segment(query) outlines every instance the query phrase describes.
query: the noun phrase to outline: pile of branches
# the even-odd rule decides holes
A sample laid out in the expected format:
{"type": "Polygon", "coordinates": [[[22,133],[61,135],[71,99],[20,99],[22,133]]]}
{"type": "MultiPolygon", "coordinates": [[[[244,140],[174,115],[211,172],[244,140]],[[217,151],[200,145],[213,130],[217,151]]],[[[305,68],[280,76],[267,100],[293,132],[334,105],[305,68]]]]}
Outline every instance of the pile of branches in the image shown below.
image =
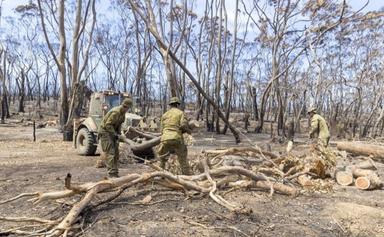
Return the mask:
{"type": "Polygon", "coordinates": [[[25,224],[6,230],[2,230],[0,234],[19,234],[53,236],[65,236],[79,232],[80,227],[75,223],[80,223],[83,218],[81,214],[96,207],[110,203],[128,189],[132,189],[138,186],[142,188],[147,185],[159,185],[175,191],[182,192],[187,196],[199,194],[210,198],[220,205],[233,212],[240,213],[250,213],[247,208],[239,204],[224,199],[220,193],[229,189],[263,190],[269,191],[270,195],[277,193],[294,196],[298,195],[301,186],[297,184],[296,180],[305,175],[321,178],[325,176],[325,171],[328,163],[316,160],[308,163],[306,159],[296,158],[292,156],[282,157],[270,152],[264,151],[257,147],[245,147],[241,148],[232,148],[224,150],[217,150],[205,151],[193,162],[194,176],[177,175],[162,169],[153,163],[147,164],[155,170],[151,172],[130,174],[122,177],[77,185],[72,184],[70,173],[65,179],[65,189],[57,191],[26,193],[21,194],[13,198],[0,202],[0,206],[28,196],[33,204],[39,204],[60,199],[71,199],[78,197],[77,201],[72,204],[68,212],[62,216],[53,220],[34,217],[0,217],[0,220],[22,223],[36,223],[32,224],[25,224]]]}
{"type": "MultiPolygon", "coordinates": [[[[259,150],[259,149],[251,147],[237,148],[231,148],[226,150],[206,151],[205,154],[209,159],[211,168],[216,168],[222,166],[233,166],[242,167],[253,172],[260,174],[267,180],[271,182],[284,184],[290,187],[298,188],[300,189],[304,187],[307,188],[315,186],[317,181],[332,177],[335,173],[336,167],[337,154],[331,150],[317,145],[312,145],[308,153],[300,157],[289,154],[285,156],[279,156],[273,153],[259,150]]],[[[201,167],[198,162],[196,166],[197,170],[201,171],[201,167]]]]}

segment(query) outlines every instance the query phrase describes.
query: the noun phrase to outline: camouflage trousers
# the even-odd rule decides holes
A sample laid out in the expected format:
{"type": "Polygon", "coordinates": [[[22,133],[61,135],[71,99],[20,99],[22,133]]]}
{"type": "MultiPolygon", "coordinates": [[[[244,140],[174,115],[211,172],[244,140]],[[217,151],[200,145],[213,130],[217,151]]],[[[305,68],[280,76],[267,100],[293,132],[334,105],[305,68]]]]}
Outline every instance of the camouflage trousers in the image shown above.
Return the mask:
{"type": "Polygon", "coordinates": [[[187,160],[187,157],[188,151],[186,146],[182,140],[166,140],[161,142],[158,149],[158,155],[161,157],[160,162],[161,160],[160,167],[164,169],[167,160],[167,156],[163,156],[168,153],[174,153],[177,155],[178,161],[179,162],[182,174],[186,175],[190,175],[192,174],[191,169],[187,160]]]}
{"type": "Polygon", "coordinates": [[[318,144],[324,146],[324,147],[328,147],[329,143],[330,137],[319,137],[318,140],[318,144]]]}
{"type": "Polygon", "coordinates": [[[99,133],[99,138],[102,150],[104,153],[106,157],[106,163],[107,171],[109,175],[118,175],[118,166],[119,150],[119,146],[118,139],[116,138],[112,135],[108,133],[99,133]]]}

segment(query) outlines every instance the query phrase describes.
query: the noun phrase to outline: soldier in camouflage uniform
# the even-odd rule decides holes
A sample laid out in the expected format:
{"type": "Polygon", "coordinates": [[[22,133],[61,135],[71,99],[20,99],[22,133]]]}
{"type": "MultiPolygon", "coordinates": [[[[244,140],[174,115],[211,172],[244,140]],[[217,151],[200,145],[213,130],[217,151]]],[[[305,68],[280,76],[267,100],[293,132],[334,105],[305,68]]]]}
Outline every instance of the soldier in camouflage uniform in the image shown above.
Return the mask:
{"type": "Polygon", "coordinates": [[[125,120],[125,114],[132,105],[132,100],[128,98],[123,101],[121,105],[113,108],[105,115],[100,125],[98,133],[101,147],[106,156],[106,163],[108,175],[110,177],[118,177],[118,167],[119,145],[119,141],[125,141],[125,136],[121,134],[121,125],[125,120]]]}
{"type": "Polygon", "coordinates": [[[317,113],[316,108],[313,107],[308,110],[308,112],[310,119],[311,125],[310,132],[309,134],[310,138],[318,138],[320,143],[321,144],[325,147],[327,147],[329,143],[330,137],[330,135],[328,127],[326,122],[324,118],[318,114],[317,113]]]}
{"type": "Polygon", "coordinates": [[[164,154],[170,153],[174,153],[177,155],[179,164],[180,164],[182,174],[187,175],[191,175],[192,173],[189,164],[187,160],[187,148],[184,142],[183,133],[191,134],[191,130],[189,127],[188,122],[183,111],[177,108],[180,104],[180,100],[176,97],[171,97],[169,104],[171,108],[161,117],[161,142],[158,149],[158,155],[161,156],[161,163],[160,165],[164,170],[167,159],[164,154]]]}

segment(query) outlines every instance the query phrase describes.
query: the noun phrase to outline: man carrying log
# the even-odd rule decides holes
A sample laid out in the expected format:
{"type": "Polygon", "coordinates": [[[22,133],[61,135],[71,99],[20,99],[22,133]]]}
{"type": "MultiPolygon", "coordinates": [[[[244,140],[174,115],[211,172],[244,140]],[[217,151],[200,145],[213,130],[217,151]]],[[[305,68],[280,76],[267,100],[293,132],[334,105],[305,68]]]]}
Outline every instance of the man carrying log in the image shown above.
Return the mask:
{"type": "Polygon", "coordinates": [[[162,115],[161,120],[161,141],[160,145],[158,149],[158,154],[161,160],[160,167],[164,169],[167,160],[166,155],[168,153],[174,153],[177,155],[181,170],[182,174],[187,175],[192,175],[191,169],[187,160],[187,155],[188,151],[186,146],[184,142],[183,133],[191,134],[191,130],[189,126],[184,112],[179,109],[180,101],[178,97],[171,97],[169,104],[170,108],[167,112],[162,115]]]}
{"type": "Polygon", "coordinates": [[[104,116],[99,128],[98,134],[101,146],[103,152],[106,156],[106,164],[108,176],[112,178],[118,177],[118,169],[119,147],[119,141],[126,142],[126,137],[121,134],[121,125],[125,120],[125,115],[129,108],[132,107],[132,100],[128,98],[123,101],[121,105],[113,108],[104,116]]]}
{"type": "Polygon", "coordinates": [[[324,118],[318,114],[317,115],[317,110],[315,107],[311,107],[308,111],[308,113],[310,120],[311,124],[309,136],[311,138],[318,138],[319,143],[325,147],[327,147],[329,143],[330,137],[330,135],[328,127],[326,122],[324,118]]]}

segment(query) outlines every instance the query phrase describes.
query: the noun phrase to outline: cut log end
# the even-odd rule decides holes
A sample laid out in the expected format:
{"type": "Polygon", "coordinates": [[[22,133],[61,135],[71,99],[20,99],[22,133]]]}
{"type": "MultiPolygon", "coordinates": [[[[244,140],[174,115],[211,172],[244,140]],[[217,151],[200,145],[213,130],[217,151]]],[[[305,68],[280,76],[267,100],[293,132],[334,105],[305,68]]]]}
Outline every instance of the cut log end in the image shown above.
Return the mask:
{"type": "Polygon", "coordinates": [[[340,171],[336,173],[336,180],[338,184],[344,186],[348,186],[352,184],[353,182],[353,177],[351,173],[346,171],[340,171]]]}
{"type": "Polygon", "coordinates": [[[366,177],[358,177],[355,182],[355,186],[360,189],[364,190],[368,190],[370,186],[370,180],[366,177]]]}
{"type": "Polygon", "coordinates": [[[367,176],[359,177],[355,180],[355,185],[358,189],[365,190],[370,190],[378,188],[382,186],[382,184],[379,177],[375,174],[367,176]]]}

